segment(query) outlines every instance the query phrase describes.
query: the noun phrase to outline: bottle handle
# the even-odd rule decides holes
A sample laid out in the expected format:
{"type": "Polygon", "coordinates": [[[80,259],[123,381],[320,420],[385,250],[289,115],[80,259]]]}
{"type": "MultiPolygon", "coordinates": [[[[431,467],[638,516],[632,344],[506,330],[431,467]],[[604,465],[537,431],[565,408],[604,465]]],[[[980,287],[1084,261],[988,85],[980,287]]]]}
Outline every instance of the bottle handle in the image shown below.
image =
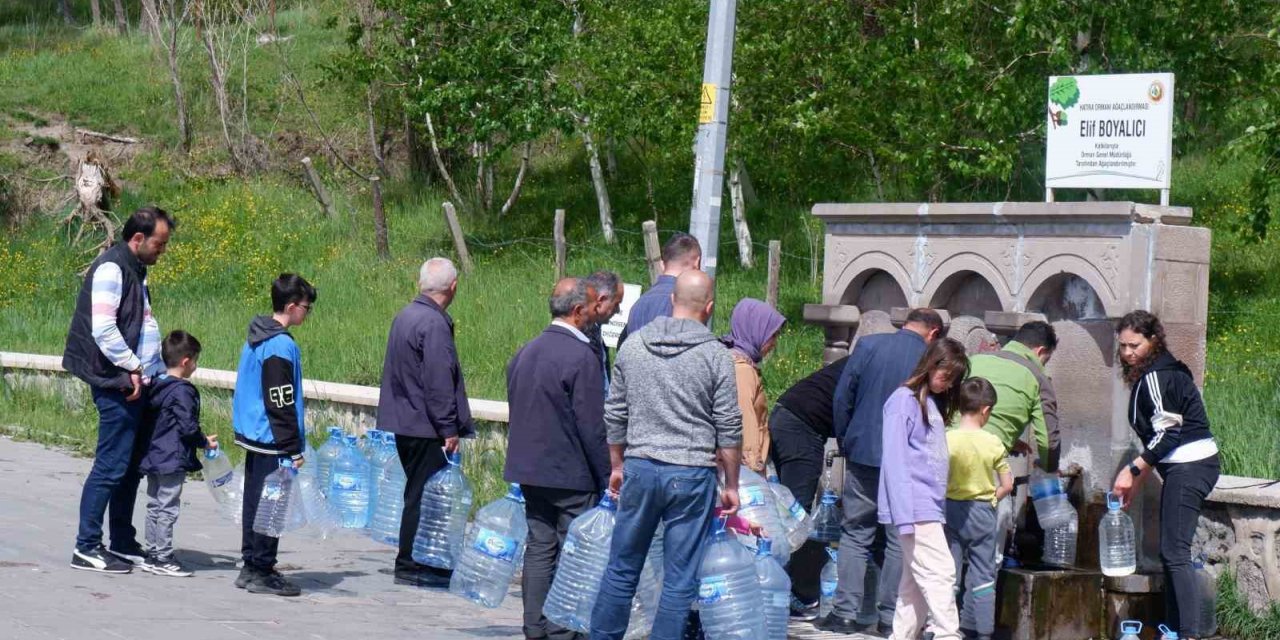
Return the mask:
{"type": "Polygon", "coordinates": [[[1106,492],[1106,501],[1109,510],[1121,509],[1123,505],[1120,499],[1112,492],[1106,492]]]}
{"type": "Polygon", "coordinates": [[[1157,627],[1164,637],[1169,638],[1177,638],[1179,635],[1164,624],[1159,624],[1157,627]]]}
{"type": "Polygon", "coordinates": [[[1143,626],[1140,621],[1130,620],[1120,622],[1120,629],[1122,634],[1140,634],[1143,626]]]}

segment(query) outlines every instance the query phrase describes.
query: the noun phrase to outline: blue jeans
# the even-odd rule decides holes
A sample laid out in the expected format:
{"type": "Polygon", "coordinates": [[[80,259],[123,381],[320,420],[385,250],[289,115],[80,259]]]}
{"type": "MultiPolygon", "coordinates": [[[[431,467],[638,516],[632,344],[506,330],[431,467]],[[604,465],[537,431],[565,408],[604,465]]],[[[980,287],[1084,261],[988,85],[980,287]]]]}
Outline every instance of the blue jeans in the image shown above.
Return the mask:
{"type": "Polygon", "coordinates": [[[102,544],[102,531],[104,515],[110,510],[108,525],[112,548],[121,551],[137,551],[140,547],[132,521],[139,484],[142,477],[138,469],[143,449],[134,447],[141,430],[140,423],[145,401],[141,398],[132,402],[125,402],[126,394],[119,391],[91,388],[93,400],[99,414],[98,441],[92,468],[84,483],[80,504],[77,548],[87,552],[102,544]]]}
{"type": "Polygon", "coordinates": [[[591,618],[591,640],[620,640],[626,632],[632,603],[643,565],[659,522],[664,522],[664,578],[656,619],[650,640],[678,640],[682,637],[690,608],[697,591],[697,573],[701,563],[705,539],[711,523],[716,492],[715,468],[679,466],[642,458],[630,458],[625,461],[624,476],[609,561],[591,618]]]}

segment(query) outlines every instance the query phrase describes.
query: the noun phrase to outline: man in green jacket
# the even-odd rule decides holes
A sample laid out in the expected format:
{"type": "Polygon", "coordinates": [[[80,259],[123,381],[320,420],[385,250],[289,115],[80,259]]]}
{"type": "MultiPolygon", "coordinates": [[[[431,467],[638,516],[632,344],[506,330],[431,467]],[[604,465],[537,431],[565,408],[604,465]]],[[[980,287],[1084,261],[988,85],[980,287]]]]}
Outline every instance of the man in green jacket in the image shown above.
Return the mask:
{"type": "Polygon", "coordinates": [[[971,377],[983,377],[993,384],[997,393],[997,402],[984,429],[1000,438],[1008,452],[1033,453],[1020,439],[1029,424],[1038,446],[1039,466],[1050,474],[1057,471],[1060,452],[1060,440],[1056,398],[1052,384],[1044,369],[1057,346],[1057,336],[1052,326],[1042,321],[1034,321],[1022,325],[1009,343],[1000,351],[975,355],[970,358],[971,377]]]}

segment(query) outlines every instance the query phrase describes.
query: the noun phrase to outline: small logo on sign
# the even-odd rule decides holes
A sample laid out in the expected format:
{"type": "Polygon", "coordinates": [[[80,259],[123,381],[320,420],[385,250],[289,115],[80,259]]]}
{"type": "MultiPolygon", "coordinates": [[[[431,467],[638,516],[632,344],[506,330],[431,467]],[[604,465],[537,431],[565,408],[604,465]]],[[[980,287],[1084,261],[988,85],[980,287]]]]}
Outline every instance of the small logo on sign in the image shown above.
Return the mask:
{"type": "Polygon", "coordinates": [[[1159,103],[1165,95],[1165,86],[1161,81],[1157,80],[1148,85],[1147,96],[1152,103],[1159,103]]]}

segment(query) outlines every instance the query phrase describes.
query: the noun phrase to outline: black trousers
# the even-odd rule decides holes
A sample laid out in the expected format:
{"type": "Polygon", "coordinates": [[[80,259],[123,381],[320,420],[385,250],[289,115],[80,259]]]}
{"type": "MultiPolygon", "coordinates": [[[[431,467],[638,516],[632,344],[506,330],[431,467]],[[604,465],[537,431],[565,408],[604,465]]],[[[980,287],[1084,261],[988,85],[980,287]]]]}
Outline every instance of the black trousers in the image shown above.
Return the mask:
{"type": "Polygon", "coordinates": [[[431,476],[446,465],[443,439],[414,437],[397,434],[395,438],[398,455],[406,476],[403,510],[399,538],[399,548],[395,563],[395,572],[406,572],[426,570],[443,575],[451,575],[450,571],[420,565],[414,561],[412,556],[414,541],[418,531],[422,498],[426,484],[431,476]]]}
{"type": "Polygon", "coordinates": [[[252,451],[246,451],[242,520],[242,559],[245,566],[262,572],[273,571],[277,561],[279,538],[258,534],[253,529],[254,519],[258,508],[265,478],[279,467],[281,456],[256,453],[252,451]]]}
{"type": "Polygon", "coordinates": [[[525,508],[528,530],[522,577],[523,631],[526,638],[533,639],[575,640],[586,636],[551,623],[541,613],[554,578],[560,552],[572,520],[593,507],[598,499],[598,493],[521,485],[525,500],[525,508]]]}
{"type": "MultiPolygon", "coordinates": [[[[779,481],[789,489],[802,506],[811,510],[824,465],[823,455],[826,438],[793,413],[781,405],[776,405],[770,416],[769,427],[772,441],[770,456],[779,474],[779,481]]],[[[807,540],[791,557],[787,570],[792,580],[792,592],[798,598],[806,602],[816,602],[820,596],[820,573],[827,560],[824,544],[807,540]]]]}
{"type": "Polygon", "coordinates": [[[1191,562],[1191,546],[1204,500],[1213,489],[1220,475],[1220,457],[1216,455],[1196,462],[1157,464],[1163,483],[1160,505],[1160,552],[1165,580],[1165,620],[1183,636],[1197,636],[1200,632],[1198,621],[1197,582],[1191,562]]]}

